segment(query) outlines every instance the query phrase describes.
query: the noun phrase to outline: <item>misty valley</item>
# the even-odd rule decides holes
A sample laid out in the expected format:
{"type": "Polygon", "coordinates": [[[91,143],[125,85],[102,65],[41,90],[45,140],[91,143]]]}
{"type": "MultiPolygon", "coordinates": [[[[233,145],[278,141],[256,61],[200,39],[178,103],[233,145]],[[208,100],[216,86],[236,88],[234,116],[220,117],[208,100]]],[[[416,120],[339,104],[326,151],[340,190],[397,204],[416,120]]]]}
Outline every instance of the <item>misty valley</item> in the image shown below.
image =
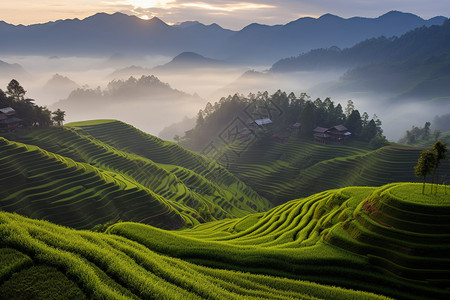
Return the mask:
{"type": "Polygon", "coordinates": [[[450,299],[450,31],[450,19],[441,16],[425,19],[410,13],[392,11],[375,18],[361,17],[344,18],[329,13],[318,17],[302,17],[281,25],[250,24],[238,31],[192,21],[171,24],[156,17],[143,19],[123,13],[98,13],[82,19],[68,19],[29,25],[15,25],[0,21],[0,180],[0,299],[434,299],[450,299]]]}

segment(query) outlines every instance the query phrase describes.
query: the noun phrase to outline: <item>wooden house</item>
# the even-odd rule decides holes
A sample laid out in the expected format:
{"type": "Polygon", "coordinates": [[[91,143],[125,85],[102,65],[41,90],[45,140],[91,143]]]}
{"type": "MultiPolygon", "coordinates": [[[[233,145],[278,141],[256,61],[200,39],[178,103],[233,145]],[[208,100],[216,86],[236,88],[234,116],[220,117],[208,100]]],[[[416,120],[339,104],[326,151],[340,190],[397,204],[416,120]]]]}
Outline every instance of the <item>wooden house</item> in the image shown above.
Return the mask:
{"type": "Polygon", "coordinates": [[[321,143],[326,143],[330,142],[343,143],[351,134],[345,126],[341,125],[337,125],[330,128],[318,127],[316,127],[313,131],[314,140],[321,143]]]}
{"type": "Polygon", "coordinates": [[[16,113],[14,109],[10,107],[6,107],[8,108],[4,108],[0,109],[0,130],[3,131],[7,131],[12,130],[18,127],[22,122],[22,120],[16,117],[15,116],[15,112],[16,113]]]}
{"type": "Polygon", "coordinates": [[[320,127],[316,127],[313,131],[314,140],[321,143],[327,143],[329,142],[331,137],[330,134],[327,133],[328,129],[329,128],[320,127]]]}
{"type": "Polygon", "coordinates": [[[345,126],[341,125],[336,125],[336,126],[329,128],[327,132],[332,137],[330,137],[332,141],[337,142],[344,142],[347,137],[351,136],[351,134],[345,126]]]}

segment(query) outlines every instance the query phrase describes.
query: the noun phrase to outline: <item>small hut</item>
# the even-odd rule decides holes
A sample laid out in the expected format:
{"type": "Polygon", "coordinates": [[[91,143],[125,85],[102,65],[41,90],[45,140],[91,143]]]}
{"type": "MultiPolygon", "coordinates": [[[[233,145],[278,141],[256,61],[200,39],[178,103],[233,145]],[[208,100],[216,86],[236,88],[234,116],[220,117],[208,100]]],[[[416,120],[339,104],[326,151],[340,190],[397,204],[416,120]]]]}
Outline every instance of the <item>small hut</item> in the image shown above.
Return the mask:
{"type": "Polygon", "coordinates": [[[346,138],[350,136],[351,134],[345,126],[341,125],[336,125],[336,126],[329,128],[327,132],[331,136],[330,139],[336,142],[344,142],[346,138]]]}
{"type": "Polygon", "coordinates": [[[313,137],[314,135],[314,140],[321,143],[325,143],[324,144],[329,142],[331,138],[331,135],[327,133],[328,129],[328,128],[321,127],[317,127],[312,131],[314,132],[313,137]]]}
{"type": "Polygon", "coordinates": [[[254,129],[259,128],[263,128],[265,129],[269,127],[273,124],[272,120],[269,118],[263,118],[265,119],[261,119],[255,120],[249,124],[248,124],[250,128],[254,129]]]}
{"type": "Polygon", "coordinates": [[[4,108],[0,109],[0,130],[3,131],[7,131],[12,130],[16,128],[21,124],[22,120],[16,117],[15,116],[16,112],[13,108],[9,107],[4,108]]]}
{"type": "Polygon", "coordinates": [[[313,130],[314,140],[318,142],[326,144],[326,143],[330,142],[343,143],[351,134],[345,126],[341,125],[337,125],[330,128],[318,127],[317,127],[313,130]]]}

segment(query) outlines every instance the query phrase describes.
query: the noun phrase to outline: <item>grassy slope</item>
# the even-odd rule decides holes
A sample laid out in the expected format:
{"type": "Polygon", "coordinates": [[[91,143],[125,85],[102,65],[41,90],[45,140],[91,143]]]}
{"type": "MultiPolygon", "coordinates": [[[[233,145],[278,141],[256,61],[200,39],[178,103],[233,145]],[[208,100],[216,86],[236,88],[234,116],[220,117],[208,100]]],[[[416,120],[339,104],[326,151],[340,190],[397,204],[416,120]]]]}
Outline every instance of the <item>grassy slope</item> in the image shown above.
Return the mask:
{"type": "Polygon", "coordinates": [[[19,151],[14,142],[8,141],[10,148],[4,148],[2,154],[5,162],[4,169],[21,175],[21,182],[3,179],[0,185],[11,185],[2,191],[8,198],[8,202],[0,201],[3,210],[12,212],[17,211],[26,215],[41,218],[46,218],[57,223],[82,228],[86,228],[96,224],[119,218],[144,222],[163,228],[176,228],[198,224],[199,221],[243,216],[247,214],[266,210],[271,207],[270,203],[214,162],[175,145],[145,134],[126,124],[115,121],[84,122],[73,127],[48,129],[19,132],[8,137],[29,144],[38,145],[41,149],[40,156],[31,155],[29,151],[19,151]],[[85,178],[86,174],[72,174],[70,163],[99,174],[108,180],[104,183],[89,182],[88,177],[83,181],[78,181],[78,176],[85,178]],[[122,142],[131,144],[135,143],[151,154],[146,156],[139,155],[132,149],[119,149],[114,147],[114,137],[122,142]],[[71,207],[66,198],[70,196],[88,207],[84,210],[72,207],[85,216],[75,215],[71,216],[71,207]],[[98,130],[109,139],[110,144],[97,139],[86,130],[98,130]],[[26,197],[36,199],[36,207],[27,209],[20,204],[26,197]],[[61,212],[52,204],[56,201],[64,202],[66,216],[58,216],[61,212]],[[70,184],[55,190],[59,180],[63,175],[70,184]],[[47,159],[46,155],[57,157],[64,163],[57,165],[47,159]],[[120,195],[110,190],[129,190],[126,195],[120,195]],[[144,200],[154,204],[141,209],[144,200]],[[91,188],[95,190],[92,195],[84,191],[91,188]],[[152,200],[142,198],[144,194],[151,195],[152,200]],[[162,154],[168,156],[163,162],[159,158],[162,154]],[[5,158],[10,155],[16,157],[15,162],[9,158],[5,158]],[[132,208],[140,210],[136,213],[131,213],[132,208]],[[33,173],[33,177],[28,176],[29,171],[33,173]],[[65,194],[70,187],[70,195],[65,194]],[[151,155],[160,153],[157,157],[151,155]],[[191,164],[182,163],[187,161],[191,164]]]}
{"type": "Polygon", "coordinates": [[[380,188],[358,187],[327,191],[302,199],[291,201],[267,212],[248,216],[241,219],[219,221],[200,225],[192,229],[176,232],[169,232],[139,224],[123,223],[111,226],[110,232],[135,240],[158,252],[178,257],[182,259],[211,267],[232,269],[308,280],[370,291],[399,298],[417,299],[430,298],[448,298],[450,294],[450,261],[448,254],[450,247],[449,231],[450,227],[450,186],[446,196],[442,185],[438,191],[438,196],[421,196],[421,184],[392,184],[380,188]]]}
{"type": "Polygon", "coordinates": [[[156,253],[141,244],[125,238],[115,235],[72,230],[43,221],[31,220],[15,214],[0,212],[0,257],[0,261],[9,261],[8,266],[0,268],[0,295],[20,298],[22,291],[27,291],[29,298],[41,296],[47,299],[73,298],[118,299],[237,299],[245,298],[254,299],[260,298],[279,299],[383,299],[383,297],[368,293],[349,290],[296,280],[209,268],[156,253]],[[19,285],[23,290],[17,291],[19,285]]]}
{"type": "Polygon", "coordinates": [[[47,219],[57,223],[79,228],[89,228],[96,224],[103,223],[118,218],[128,219],[137,221],[146,220],[151,224],[165,228],[178,228],[184,224],[183,216],[161,197],[137,183],[101,170],[88,164],[76,162],[70,159],[41,149],[37,147],[9,141],[0,137],[0,167],[3,173],[0,179],[1,195],[0,207],[4,211],[15,212],[38,219],[47,219]]]}
{"type": "MultiPolygon", "coordinates": [[[[236,146],[232,146],[225,150],[220,163],[227,166],[229,170],[266,198],[276,204],[280,204],[290,200],[311,195],[325,190],[350,186],[378,186],[393,182],[407,182],[421,180],[414,177],[414,167],[417,163],[421,149],[409,147],[392,146],[384,147],[374,151],[364,148],[368,145],[360,144],[344,146],[340,145],[325,145],[304,141],[290,140],[286,143],[280,143],[272,139],[266,140],[254,143],[248,149],[242,150],[236,146]],[[239,152],[239,156],[234,154],[239,152]]],[[[450,161],[444,161],[441,166],[440,174],[450,176],[450,161]]]]}

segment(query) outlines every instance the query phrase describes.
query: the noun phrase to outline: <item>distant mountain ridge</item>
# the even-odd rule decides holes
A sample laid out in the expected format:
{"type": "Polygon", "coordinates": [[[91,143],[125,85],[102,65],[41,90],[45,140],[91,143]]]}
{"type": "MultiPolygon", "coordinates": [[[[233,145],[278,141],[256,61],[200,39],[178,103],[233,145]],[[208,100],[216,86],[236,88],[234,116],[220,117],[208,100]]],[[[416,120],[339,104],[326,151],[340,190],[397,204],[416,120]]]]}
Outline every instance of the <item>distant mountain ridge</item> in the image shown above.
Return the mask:
{"type": "Polygon", "coordinates": [[[171,72],[178,72],[183,71],[190,72],[196,69],[207,69],[222,68],[227,67],[227,62],[206,57],[196,53],[192,52],[183,52],[176,56],[169,62],[161,65],[156,66],[153,68],[146,68],[139,66],[133,65],[123,68],[118,69],[113,72],[107,76],[107,78],[114,79],[123,78],[132,76],[137,77],[144,75],[158,74],[162,73],[171,72]]]}
{"type": "Polygon", "coordinates": [[[43,55],[111,55],[111,52],[131,54],[155,54],[173,56],[183,52],[194,52],[217,59],[232,61],[272,62],[281,58],[294,55],[316,48],[335,46],[348,47],[365,39],[384,35],[388,37],[401,34],[418,27],[442,24],[446,17],[437,17],[426,20],[412,14],[397,12],[390,12],[377,18],[366,18],[358,17],[346,19],[329,14],[324,15],[316,19],[308,17],[299,19],[286,24],[272,26],[257,24],[251,24],[239,31],[225,29],[216,24],[206,25],[196,22],[186,22],[172,26],[155,17],[149,20],[142,20],[135,16],[130,16],[120,13],[109,14],[99,13],[82,20],[76,19],[51,22],[26,26],[8,24],[0,21],[0,39],[9,42],[3,44],[0,50],[0,54],[43,55]]]}
{"type": "Polygon", "coordinates": [[[363,91],[378,94],[382,92],[390,94],[389,100],[409,100],[416,99],[422,101],[437,100],[446,102],[450,94],[450,88],[448,83],[450,79],[450,20],[446,20],[443,25],[418,28],[409,32],[397,38],[387,38],[383,37],[370,39],[360,43],[350,48],[340,49],[334,47],[326,49],[317,49],[301,55],[280,60],[271,67],[271,73],[279,73],[318,70],[344,69],[348,70],[338,83],[327,90],[333,94],[345,91],[363,91]]]}
{"type": "Polygon", "coordinates": [[[304,71],[318,69],[347,68],[373,63],[388,62],[400,62],[415,59],[423,59],[444,54],[450,52],[450,21],[446,20],[441,26],[423,27],[410,31],[399,37],[388,38],[384,37],[374,38],[363,41],[350,48],[340,49],[336,47],[318,49],[293,57],[282,59],[277,62],[272,66],[271,70],[275,72],[298,71],[304,71]]]}
{"type": "Polygon", "coordinates": [[[168,63],[153,68],[153,70],[159,71],[164,70],[178,70],[188,68],[188,69],[205,68],[209,68],[222,67],[226,66],[226,62],[214,59],[208,58],[199,54],[192,52],[183,52],[175,57],[168,63]]]}
{"type": "Polygon", "coordinates": [[[0,77],[7,77],[5,78],[12,77],[21,79],[28,78],[31,76],[22,66],[16,63],[12,64],[8,63],[4,61],[0,60],[0,77]]]}

